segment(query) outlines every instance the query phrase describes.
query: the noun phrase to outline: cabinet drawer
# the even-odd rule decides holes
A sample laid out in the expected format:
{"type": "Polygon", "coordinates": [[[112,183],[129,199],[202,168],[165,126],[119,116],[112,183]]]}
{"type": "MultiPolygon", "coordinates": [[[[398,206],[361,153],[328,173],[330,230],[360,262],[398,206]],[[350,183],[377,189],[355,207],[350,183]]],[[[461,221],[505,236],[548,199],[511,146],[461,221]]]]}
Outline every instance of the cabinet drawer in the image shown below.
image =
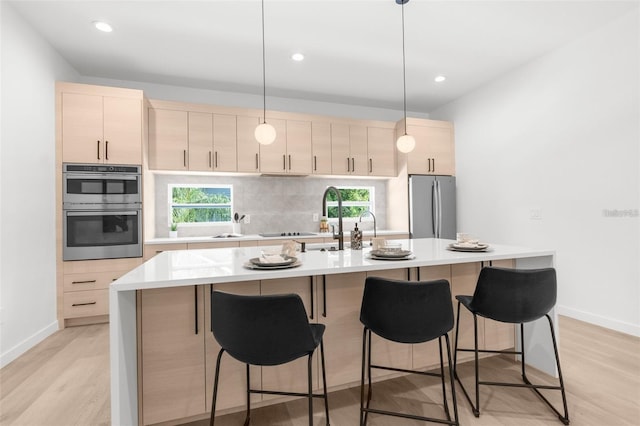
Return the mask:
{"type": "Polygon", "coordinates": [[[64,292],[70,292],[105,289],[108,289],[110,283],[126,273],[128,271],[113,271],[109,272],[100,272],[88,273],[70,274],[64,275],[63,282],[64,280],[64,292]]]}
{"type": "Polygon", "coordinates": [[[98,290],[92,290],[72,292],[65,292],[64,297],[64,318],[75,318],[101,315],[105,315],[109,313],[109,307],[108,303],[109,293],[107,289],[102,289],[98,290]]]}
{"type": "Polygon", "coordinates": [[[67,261],[63,262],[63,270],[64,274],[79,274],[116,271],[129,271],[142,264],[144,260],[140,257],[135,258],[108,259],[98,260],[67,261]]]}

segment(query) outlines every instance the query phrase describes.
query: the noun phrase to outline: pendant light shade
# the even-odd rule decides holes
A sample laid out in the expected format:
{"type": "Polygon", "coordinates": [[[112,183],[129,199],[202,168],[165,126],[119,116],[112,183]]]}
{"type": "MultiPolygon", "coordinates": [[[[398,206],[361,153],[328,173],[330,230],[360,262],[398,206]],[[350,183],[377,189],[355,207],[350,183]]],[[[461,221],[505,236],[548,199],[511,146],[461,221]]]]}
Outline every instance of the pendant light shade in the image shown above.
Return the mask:
{"type": "Polygon", "coordinates": [[[410,135],[405,133],[405,134],[399,137],[396,142],[396,146],[398,150],[403,153],[407,153],[411,152],[415,148],[416,142],[414,137],[410,135]]]}
{"type": "Polygon", "coordinates": [[[397,4],[400,4],[402,9],[402,50],[403,72],[403,95],[404,117],[404,134],[397,139],[396,144],[398,151],[405,153],[411,152],[415,148],[416,142],[414,137],[407,134],[407,118],[406,95],[406,75],[405,52],[405,41],[404,18],[404,4],[410,0],[395,0],[397,4]]]}
{"type": "Polygon", "coordinates": [[[268,145],[274,142],[276,138],[276,131],[274,127],[266,122],[266,83],[265,60],[265,47],[264,24],[264,0],[261,1],[262,10],[262,60],[263,82],[263,122],[256,127],[254,134],[258,143],[264,145],[268,145]]]}
{"type": "Polygon", "coordinates": [[[268,145],[274,142],[276,138],[276,132],[275,127],[268,123],[264,122],[256,126],[254,134],[256,139],[260,144],[264,145],[268,145]]]}

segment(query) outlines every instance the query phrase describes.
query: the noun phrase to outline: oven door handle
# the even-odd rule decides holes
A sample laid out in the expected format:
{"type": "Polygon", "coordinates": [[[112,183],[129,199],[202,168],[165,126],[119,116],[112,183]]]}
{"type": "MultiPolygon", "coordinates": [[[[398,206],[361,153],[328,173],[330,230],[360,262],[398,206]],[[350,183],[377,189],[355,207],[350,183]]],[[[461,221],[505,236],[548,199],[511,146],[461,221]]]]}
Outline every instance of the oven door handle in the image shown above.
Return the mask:
{"type": "Polygon", "coordinates": [[[89,180],[100,180],[104,179],[113,180],[124,180],[131,181],[138,180],[141,176],[138,174],[125,175],[116,173],[112,174],[89,174],[71,173],[67,172],[65,175],[66,180],[88,179],[89,180]]]}
{"type": "Polygon", "coordinates": [[[116,215],[138,215],[140,212],[140,210],[123,211],[99,210],[89,211],[85,210],[79,211],[81,210],[66,210],[66,216],[93,216],[116,215]]]}

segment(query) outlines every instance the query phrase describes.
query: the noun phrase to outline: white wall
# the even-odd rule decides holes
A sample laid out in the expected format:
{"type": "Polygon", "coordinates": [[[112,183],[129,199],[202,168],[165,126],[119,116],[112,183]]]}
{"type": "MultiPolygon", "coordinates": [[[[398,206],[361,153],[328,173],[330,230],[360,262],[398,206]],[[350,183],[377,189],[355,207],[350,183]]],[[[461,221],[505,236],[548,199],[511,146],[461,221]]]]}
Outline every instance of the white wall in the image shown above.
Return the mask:
{"type": "Polygon", "coordinates": [[[431,118],[451,120],[455,123],[459,230],[473,234],[488,242],[552,248],[558,252],[556,264],[559,280],[559,313],[640,336],[640,237],[638,211],[640,194],[639,169],[640,114],[639,15],[636,11],[553,52],[432,113],[431,118]],[[603,210],[628,210],[631,217],[604,217],[603,210]],[[530,220],[531,209],[541,209],[542,220],[530,220]]]}
{"type": "Polygon", "coordinates": [[[0,367],[5,365],[56,330],[58,326],[56,318],[55,208],[55,80],[75,80],[79,75],[5,2],[0,2],[1,34],[1,73],[0,207],[0,367]]]}
{"type": "MultiPolygon", "coordinates": [[[[117,80],[86,76],[82,76],[81,82],[91,84],[129,88],[143,90],[147,98],[152,99],[206,104],[233,107],[263,109],[263,96],[243,93],[222,92],[217,91],[143,82],[117,80]]],[[[267,86],[267,111],[285,111],[309,114],[313,114],[360,119],[390,121],[399,121],[403,116],[402,111],[353,105],[349,105],[298,99],[281,98],[269,96],[267,86]]],[[[414,112],[408,111],[408,116],[420,118],[429,118],[424,112],[414,112]]]]}

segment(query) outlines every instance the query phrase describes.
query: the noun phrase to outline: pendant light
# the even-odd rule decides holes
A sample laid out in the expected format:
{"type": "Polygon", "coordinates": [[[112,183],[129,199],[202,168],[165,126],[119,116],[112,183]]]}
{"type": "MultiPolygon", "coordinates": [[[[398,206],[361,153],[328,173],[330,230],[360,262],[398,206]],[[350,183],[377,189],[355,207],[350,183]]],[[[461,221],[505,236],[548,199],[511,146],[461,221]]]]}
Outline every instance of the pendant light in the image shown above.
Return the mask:
{"type": "Polygon", "coordinates": [[[263,82],[263,121],[256,128],[254,133],[255,137],[259,144],[268,145],[274,142],[276,138],[276,129],[270,124],[266,123],[266,85],[265,62],[265,47],[264,24],[264,0],[262,0],[262,60],[263,82]]]}
{"type": "Polygon", "coordinates": [[[402,49],[403,71],[403,92],[404,100],[403,104],[404,108],[404,134],[397,139],[396,146],[399,151],[403,153],[410,153],[415,147],[415,138],[407,133],[407,118],[406,95],[406,76],[405,53],[405,41],[404,18],[404,4],[410,0],[395,0],[397,4],[400,4],[402,8],[402,49]]]}

